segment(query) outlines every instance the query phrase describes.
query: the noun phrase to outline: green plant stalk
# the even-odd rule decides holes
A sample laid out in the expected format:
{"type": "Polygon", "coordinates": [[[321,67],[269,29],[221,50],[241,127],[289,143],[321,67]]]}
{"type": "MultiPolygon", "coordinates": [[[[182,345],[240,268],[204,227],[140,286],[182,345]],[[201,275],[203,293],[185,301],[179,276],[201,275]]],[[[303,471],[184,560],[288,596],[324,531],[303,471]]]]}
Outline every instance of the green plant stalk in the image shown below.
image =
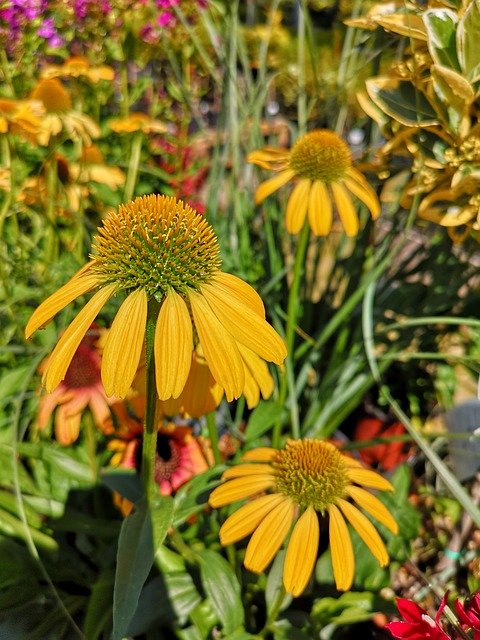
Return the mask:
{"type": "Polygon", "coordinates": [[[47,264],[52,262],[58,257],[58,239],[56,233],[56,203],[57,197],[58,175],[57,161],[51,149],[50,151],[50,158],[47,166],[46,187],[47,199],[45,213],[48,224],[46,231],[45,246],[45,260],[47,264]]]}
{"type": "Polygon", "coordinates": [[[155,299],[151,299],[148,303],[146,334],[145,342],[146,350],[146,407],[144,425],[142,453],[142,473],[145,498],[150,502],[156,497],[157,489],[154,477],[157,437],[157,397],[155,367],[154,344],[155,330],[159,305],[155,299]]]}
{"type": "Polygon", "coordinates": [[[298,16],[297,25],[297,58],[298,80],[297,116],[298,122],[298,131],[299,135],[305,134],[306,128],[307,111],[306,107],[307,99],[306,91],[305,70],[306,57],[305,54],[305,38],[306,34],[305,23],[305,7],[302,1],[297,3],[298,16]]]}
{"type": "Polygon", "coordinates": [[[282,584],[276,595],[276,597],[272,605],[271,609],[269,613],[264,627],[259,634],[260,637],[264,637],[270,630],[270,626],[275,622],[280,611],[286,594],[284,586],[282,584]]]}
{"type": "Polygon", "coordinates": [[[8,88],[7,97],[15,98],[15,91],[12,78],[10,71],[10,65],[4,46],[0,50],[0,69],[2,73],[3,77],[4,86],[8,88]]]}
{"type": "Polygon", "coordinates": [[[137,179],[141,155],[143,140],[143,132],[136,132],[132,140],[130,156],[123,198],[124,202],[128,202],[132,199],[134,192],[137,179]]]}
{"type": "MultiPolygon", "coordinates": [[[[293,272],[292,282],[289,293],[287,312],[286,337],[287,355],[285,365],[285,369],[282,374],[278,400],[278,404],[283,407],[286,399],[289,386],[289,380],[293,379],[293,368],[294,362],[293,353],[296,322],[299,310],[299,296],[300,286],[304,270],[305,259],[310,233],[310,228],[307,221],[301,231],[297,242],[293,272]]],[[[273,427],[272,436],[272,447],[278,447],[280,443],[281,427],[282,422],[280,418],[273,427]]],[[[293,415],[292,420],[292,425],[298,425],[298,409],[295,399],[295,387],[291,388],[292,401],[290,409],[293,415]]],[[[295,434],[292,429],[292,437],[300,437],[295,428],[295,434]]]]}
{"type": "Polygon", "coordinates": [[[215,464],[221,464],[221,457],[219,447],[219,443],[217,426],[215,418],[215,411],[207,413],[206,418],[207,426],[210,442],[211,447],[213,452],[214,460],[215,464]]]}
{"type": "MultiPolygon", "coordinates": [[[[2,164],[1,166],[10,171],[9,188],[8,192],[4,194],[4,200],[0,212],[0,237],[4,238],[3,231],[3,226],[13,200],[13,178],[11,168],[12,167],[10,143],[7,134],[0,135],[2,164]]],[[[3,261],[2,263],[2,271],[3,269],[3,261]]]]}
{"type": "Polygon", "coordinates": [[[121,44],[121,51],[122,57],[119,69],[120,87],[121,98],[120,103],[120,113],[122,117],[127,117],[130,112],[130,98],[129,94],[128,73],[125,56],[124,50],[121,44]]]}

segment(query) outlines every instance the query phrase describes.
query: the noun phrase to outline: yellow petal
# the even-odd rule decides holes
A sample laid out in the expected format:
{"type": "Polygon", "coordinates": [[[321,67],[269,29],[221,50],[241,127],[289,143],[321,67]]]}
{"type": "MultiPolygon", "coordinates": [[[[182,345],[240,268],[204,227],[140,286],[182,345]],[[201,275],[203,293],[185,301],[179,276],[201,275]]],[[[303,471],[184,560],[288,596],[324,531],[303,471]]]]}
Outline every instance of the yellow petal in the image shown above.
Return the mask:
{"type": "Polygon", "coordinates": [[[268,148],[268,147],[261,150],[256,150],[248,154],[247,158],[247,162],[255,164],[266,169],[272,169],[280,163],[287,163],[290,157],[290,153],[284,149],[276,148],[268,148]]]}
{"type": "Polygon", "coordinates": [[[255,380],[248,369],[244,362],[245,382],[242,394],[245,398],[248,409],[252,409],[256,407],[260,400],[260,391],[258,386],[255,380]]]}
{"type": "Polygon", "coordinates": [[[263,200],[281,187],[294,177],[295,173],[293,170],[288,169],[280,172],[279,174],[260,184],[256,191],[255,196],[255,203],[260,204],[263,200]]]}
{"type": "Polygon", "coordinates": [[[44,372],[42,380],[48,392],[52,392],[59,383],[64,379],[66,372],[77,349],[81,341],[92,323],[103,306],[114,293],[116,288],[116,284],[111,284],[99,289],[72,321],[60,338],[50,357],[46,368],[44,372]]]}
{"type": "Polygon", "coordinates": [[[164,300],[159,313],[155,333],[155,365],[157,390],[160,400],[166,400],[171,397],[177,398],[185,386],[191,365],[193,346],[193,333],[190,315],[188,308],[182,297],[172,289],[164,300]]]}
{"type": "Polygon", "coordinates": [[[366,487],[389,491],[394,491],[394,488],[390,482],[382,476],[374,471],[362,468],[351,468],[347,470],[347,474],[350,479],[355,482],[366,487]]]}
{"type": "Polygon", "coordinates": [[[285,225],[288,232],[292,234],[298,234],[303,227],[305,222],[307,211],[311,181],[306,179],[302,179],[297,182],[288,200],[285,215],[285,225]]]}
{"type": "Polygon", "coordinates": [[[114,319],[106,339],[102,359],[102,365],[101,369],[102,381],[107,395],[123,398],[127,395],[137,371],[144,341],[147,316],[147,296],[144,289],[138,289],[129,294],[120,307],[114,319]]]}
{"type": "Polygon", "coordinates": [[[270,511],[284,500],[284,496],[280,494],[272,494],[259,497],[241,507],[225,521],[220,530],[219,535],[221,544],[224,545],[232,544],[245,537],[251,534],[270,511]]]}
{"type": "Polygon", "coordinates": [[[339,507],[347,519],[379,562],[382,567],[387,565],[389,561],[389,556],[385,545],[377,531],[373,525],[364,514],[360,512],[357,508],[347,501],[340,498],[337,502],[339,507]]]}
{"type": "Polygon", "coordinates": [[[243,344],[265,360],[281,364],[286,356],[286,349],[284,341],[267,321],[263,319],[256,313],[236,299],[233,299],[211,284],[201,286],[201,293],[207,301],[211,309],[223,327],[228,331],[235,341],[243,344]]]}
{"type": "Polygon", "coordinates": [[[346,490],[349,496],[361,507],[376,519],[387,527],[394,534],[398,533],[398,525],[387,508],[378,498],[362,488],[349,485],[346,490]]]}
{"type": "Polygon", "coordinates": [[[204,296],[194,291],[190,291],[189,296],[194,322],[204,354],[211,372],[217,382],[224,389],[228,403],[241,395],[245,381],[243,361],[237,347],[234,339],[214,314],[204,296]]]}
{"type": "Polygon", "coordinates": [[[253,377],[261,392],[263,398],[266,399],[270,397],[273,392],[274,386],[274,382],[269,370],[268,366],[265,361],[247,347],[237,342],[238,349],[250,373],[253,377]]]}
{"type": "Polygon", "coordinates": [[[329,517],[329,535],[331,551],[333,571],[336,584],[338,590],[346,591],[349,590],[353,582],[354,572],[354,557],[352,543],[345,520],[339,510],[335,505],[331,505],[328,509],[329,517]]]}
{"type": "Polygon", "coordinates": [[[38,308],[35,310],[27,324],[25,331],[25,336],[27,339],[40,327],[44,325],[49,321],[62,309],[76,298],[92,289],[99,284],[98,276],[87,272],[94,263],[93,261],[86,265],[79,271],[64,285],[40,304],[38,308]]]}
{"type": "Polygon", "coordinates": [[[352,237],[357,235],[359,228],[359,223],[357,214],[350,197],[345,188],[340,183],[332,183],[331,186],[338,214],[344,228],[346,235],[352,237]]]}
{"type": "Polygon", "coordinates": [[[369,210],[373,219],[376,219],[380,213],[380,203],[377,195],[373,189],[366,180],[362,182],[347,177],[344,179],[344,183],[348,190],[361,200],[369,210]]]}
{"type": "Polygon", "coordinates": [[[209,497],[209,504],[214,508],[221,507],[261,492],[273,486],[276,478],[271,474],[261,474],[245,477],[235,478],[224,483],[213,490],[209,497]]]}
{"type": "Polygon", "coordinates": [[[248,464],[241,464],[231,467],[225,471],[222,475],[222,479],[225,480],[234,478],[238,477],[262,474],[272,473],[272,468],[269,464],[253,463],[248,464]]]}
{"type": "Polygon", "coordinates": [[[275,456],[278,450],[273,448],[267,447],[259,447],[246,452],[242,455],[241,460],[247,462],[247,461],[254,462],[267,462],[272,460],[275,456]]]}
{"type": "Polygon", "coordinates": [[[284,497],[282,501],[267,514],[254,532],[247,547],[244,562],[245,567],[249,570],[255,573],[262,572],[270,563],[273,558],[280,548],[289,531],[293,519],[295,506],[291,499],[284,497]]]}
{"type": "Polygon", "coordinates": [[[238,277],[231,274],[218,271],[213,278],[216,289],[223,290],[228,297],[236,297],[244,304],[254,311],[263,318],[265,318],[265,309],[263,301],[259,294],[247,283],[238,277]]]}
{"type": "Polygon", "coordinates": [[[316,236],[327,236],[331,230],[333,218],[333,213],[331,199],[325,184],[317,180],[313,182],[310,192],[308,207],[308,214],[309,224],[312,231],[316,236]]]}
{"type": "Polygon", "coordinates": [[[285,559],[283,575],[283,580],[286,591],[296,597],[300,596],[306,587],[312,574],[317,556],[318,550],[320,532],[319,527],[318,517],[313,507],[309,506],[299,519],[294,528],[288,546],[285,559]]]}

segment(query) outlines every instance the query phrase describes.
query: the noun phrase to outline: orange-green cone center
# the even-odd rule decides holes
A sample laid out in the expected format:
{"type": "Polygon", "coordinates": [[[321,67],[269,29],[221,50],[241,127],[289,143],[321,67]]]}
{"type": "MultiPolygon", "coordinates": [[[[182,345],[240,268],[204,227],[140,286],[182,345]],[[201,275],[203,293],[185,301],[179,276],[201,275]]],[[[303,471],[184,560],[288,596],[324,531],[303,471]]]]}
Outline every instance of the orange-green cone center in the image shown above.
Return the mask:
{"type": "Polygon", "coordinates": [[[324,513],[327,507],[346,495],[346,488],[350,483],[346,473],[346,467],[341,453],[332,444],[319,440],[289,440],[284,449],[277,452],[272,462],[276,477],[276,490],[286,495],[303,508],[313,506],[315,510],[324,513]]]}
{"type": "Polygon", "coordinates": [[[93,244],[95,263],[94,269],[104,284],[116,283],[120,289],[129,290],[143,288],[149,297],[154,297],[160,302],[171,287],[180,294],[186,294],[189,290],[209,281],[219,268],[221,260],[217,238],[212,228],[205,219],[189,206],[173,197],[151,195],[138,198],[119,207],[118,211],[110,215],[105,219],[93,244]]]}
{"type": "Polygon", "coordinates": [[[31,98],[42,101],[47,112],[58,112],[72,110],[72,104],[70,96],[67,91],[59,80],[54,78],[52,79],[44,79],[39,82],[31,94],[31,98]]]}
{"type": "Polygon", "coordinates": [[[347,144],[334,132],[327,130],[315,130],[301,137],[292,148],[290,159],[290,167],[302,178],[321,181],[328,184],[342,180],[351,166],[351,153],[347,144]]]}

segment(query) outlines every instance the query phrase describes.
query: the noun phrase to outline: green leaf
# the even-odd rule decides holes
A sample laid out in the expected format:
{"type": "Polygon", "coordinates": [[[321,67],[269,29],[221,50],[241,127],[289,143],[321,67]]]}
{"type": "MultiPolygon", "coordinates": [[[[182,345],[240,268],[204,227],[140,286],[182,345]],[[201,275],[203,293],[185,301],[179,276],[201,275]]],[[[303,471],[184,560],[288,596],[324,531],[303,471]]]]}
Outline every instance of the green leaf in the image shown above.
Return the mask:
{"type": "Polygon", "coordinates": [[[459,61],[463,72],[468,80],[473,83],[480,79],[480,51],[479,44],[480,22],[480,0],[472,0],[463,15],[459,22],[457,30],[457,49],[459,61]]]}
{"type": "Polygon", "coordinates": [[[457,71],[461,71],[457,55],[456,46],[456,30],[458,17],[456,13],[446,8],[427,9],[423,14],[423,18],[428,34],[428,47],[431,55],[435,63],[445,66],[457,71]]]}
{"type": "Polygon", "coordinates": [[[385,77],[377,77],[366,81],[367,92],[376,105],[380,107],[387,114],[402,124],[409,126],[415,126],[424,127],[438,124],[437,114],[430,103],[425,96],[412,85],[411,82],[385,77]]]}
{"type": "Polygon", "coordinates": [[[207,548],[196,553],[198,558],[202,583],[206,593],[212,604],[213,608],[222,624],[225,634],[231,634],[244,623],[244,613],[239,584],[234,572],[227,561],[214,551],[207,548]]]}
{"type": "Polygon", "coordinates": [[[134,503],[141,499],[142,493],[142,488],[140,480],[137,474],[133,471],[122,469],[108,469],[101,472],[101,480],[103,484],[109,488],[109,489],[118,493],[123,497],[134,503]]]}
{"type": "Polygon", "coordinates": [[[114,577],[113,571],[110,567],[102,571],[95,582],[86,608],[83,630],[85,637],[91,640],[97,640],[101,635],[103,631],[107,629],[110,624],[113,597],[114,577]]]}
{"type": "Polygon", "coordinates": [[[192,612],[191,610],[189,617],[201,637],[206,640],[207,638],[211,637],[210,632],[217,621],[217,617],[214,611],[210,600],[206,599],[198,604],[192,612]]]}
{"type": "MultiPolygon", "coordinates": [[[[284,564],[285,550],[281,549],[276,555],[268,575],[265,591],[265,596],[267,611],[267,615],[270,613],[272,608],[276,602],[283,585],[283,568],[284,564]]],[[[280,610],[284,609],[292,602],[292,596],[285,594],[280,610]]]]}
{"type": "Polygon", "coordinates": [[[119,537],[113,603],[113,640],[121,640],[125,636],[138,604],[140,594],[143,586],[148,576],[153,563],[153,545],[152,524],[148,505],[145,501],[141,501],[135,507],[133,512],[123,522],[119,537]]]}
{"type": "Polygon", "coordinates": [[[285,412],[285,409],[272,400],[267,401],[260,401],[260,402],[250,415],[247,426],[245,430],[245,441],[248,442],[253,440],[261,436],[269,430],[285,412]]]}
{"type": "Polygon", "coordinates": [[[153,531],[153,544],[154,552],[161,546],[172,523],[174,511],[174,502],[172,496],[162,496],[152,500],[150,508],[150,513],[153,531]]]}

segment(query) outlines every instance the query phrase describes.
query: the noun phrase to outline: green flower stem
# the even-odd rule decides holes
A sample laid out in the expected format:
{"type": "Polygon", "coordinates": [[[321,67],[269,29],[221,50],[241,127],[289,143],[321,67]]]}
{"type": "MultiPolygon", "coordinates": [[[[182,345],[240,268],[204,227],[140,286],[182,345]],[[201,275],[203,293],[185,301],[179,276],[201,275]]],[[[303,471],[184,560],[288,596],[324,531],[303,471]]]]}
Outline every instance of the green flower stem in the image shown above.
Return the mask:
{"type": "Polygon", "coordinates": [[[305,8],[303,2],[297,2],[298,17],[297,24],[297,59],[298,81],[297,115],[298,121],[298,132],[300,136],[306,131],[307,111],[306,105],[307,103],[305,72],[306,57],[305,52],[306,48],[305,43],[306,30],[305,25],[305,8]]]}
{"type": "Polygon", "coordinates": [[[57,160],[52,152],[47,166],[46,185],[47,199],[45,213],[48,224],[46,231],[45,246],[45,257],[47,265],[57,259],[58,252],[58,239],[56,233],[56,205],[57,197],[58,175],[57,160]]]}
{"type": "Polygon", "coordinates": [[[210,442],[212,448],[214,459],[215,464],[221,464],[221,456],[219,448],[218,432],[215,417],[215,410],[206,415],[206,419],[210,442]]]}
{"type": "MultiPolygon", "coordinates": [[[[299,296],[300,286],[304,270],[305,259],[310,233],[310,226],[306,221],[297,242],[293,272],[293,278],[289,293],[287,312],[286,335],[287,357],[285,363],[285,369],[282,374],[278,401],[279,406],[284,406],[289,386],[289,381],[295,377],[292,375],[294,364],[293,356],[295,333],[296,320],[299,312],[299,296]]],[[[299,429],[298,408],[293,397],[290,409],[292,416],[292,437],[299,438],[299,429]]],[[[277,448],[280,444],[281,426],[281,420],[279,419],[274,426],[272,434],[272,446],[277,448]]],[[[294,392],[293,387],[290,391],[294,392]]]]}
{"type": "Polygon", "coordinates": [[[132,142],[131,147],[130,158],[128,166],[128,170],[123,197],[124,202],[129,202],[133,196],[137,178],[141,154],[143,139],[143,132],[140,131],[135,133],[132,142]]]}
{"type": "Polygon", "coordinates": [[[264,637],[270,630],[270,626],[275,622],[283,604],[286,593],[283,584],[281,584],[271,608],[269,613],[264,627],[259,634],[260,637],[264,637]]]}
{"type": "Polygon", "coordinates": [[[150,299],[148,305],[146,335],[146,406],[144,426],[142,456],[142,472],[145,496],[149,502],[154,498],[157,492],[154,476],[157,436],[157,397],[154,352],[154,337],[159,305],[155,299],[150,299]]]}

